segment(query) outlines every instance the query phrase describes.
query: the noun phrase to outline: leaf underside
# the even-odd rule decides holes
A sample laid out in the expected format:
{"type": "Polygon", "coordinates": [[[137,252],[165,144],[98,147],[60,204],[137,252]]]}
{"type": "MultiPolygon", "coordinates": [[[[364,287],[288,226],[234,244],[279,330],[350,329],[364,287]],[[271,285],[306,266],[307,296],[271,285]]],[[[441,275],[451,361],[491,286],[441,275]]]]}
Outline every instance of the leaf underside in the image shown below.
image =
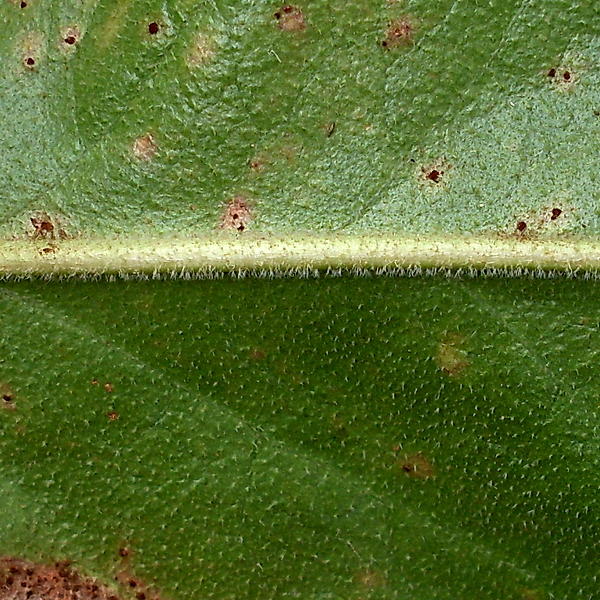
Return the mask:
{"type": "MultiPolygon", "coordinates": [[[[436,264],[479,267],[489,264],[549,267],[536,253],[537,244],[550,247],[554,268],[596,267],[600,227],[596,171],[600,126],[598,8],[588,3],[507,1],[479,6],[450,2],[313,2],[295,6],[233,0],[211,4],[187,2],[69,2],[52,5],[34,0],[6,2],[0,10],[4,31],[0,49],[4,56],[0,70],[0,179],[4,219],[0,223],[0,257],[5,272],[133,271],[119,249],[143,253],[156,242],[170,247],[175,255],[192,242],[202,258],[187,265],[193,269],[212,267],[206,247],[219,241],[224,255],[253,245],[253,236],[277,241],[279,256],[268,267],[311,266],[311,259],[286,239],[299,237],[309,249],[315,238],[345,236],[353,248],[330,260],[347,266],[411,265],[430,266],[427,250],[437,243],[446,248],[436,264]],[[385,236],[400,241],[400,249],[391,255],[360,243],[385,236]],[[491,248],[483,255],[457,252],[473,235],[491,248]],[[401,242],[418,239],[423,247],[418,257],[406,252],[401,242]],[[591,247],[589,253],[579,253],[582,241],[591,247]],[[518,245],[518,259],[506,247],[518,245]],[[110,241],[112,250],[97,252],[110,241]]],[[[138,270],[172,270],[159,253],[138,270]]],[[[230,268],[246,267],[234,260],[230,268]]]]}

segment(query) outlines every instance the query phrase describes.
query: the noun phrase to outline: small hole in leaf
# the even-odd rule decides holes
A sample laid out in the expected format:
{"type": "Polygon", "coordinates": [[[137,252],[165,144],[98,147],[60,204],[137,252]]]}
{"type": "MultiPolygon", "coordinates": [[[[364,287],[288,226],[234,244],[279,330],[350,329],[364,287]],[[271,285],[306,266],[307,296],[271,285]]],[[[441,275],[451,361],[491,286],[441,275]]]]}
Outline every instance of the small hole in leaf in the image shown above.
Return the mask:
{"type": "Polygon", "coordinates": [[[550,77],[555,77],[556,73],[556,69],[554,68],[553,68],[549,70],[547,74],[549,78],[550,77]]]}
{"type": "Polygon", "coordinates": [[[571,77],[571,75],[569,71],[565,71],[563,75],[563,79],[566,81],[570,81],[571,77]]]}
{"type": "Polygon", "coordinates": [[[159,24],[155,22],[153,22],[149,24],[148,28],[148,32],[152,35],[154,35],[158,33],[159,31],[159,24]]]}
{"type": "Polygon", "coordinates": [[[524,221],[519,221],[517,224],[516,229],[520,232],[524,231],[526,229],[527,225],[524,221]]]}
{"type": "Polygon", "coordinates": [[[559,208],[553,208],[552,211],[551,220],[555,220],[562,214],[562,210],[559,208]]]}
{"type": "Polygon", "coordinates": [[[71,45],[75,44],[77,40],[76,40],[75,36],[69,36],[65,38],[64,41],[66,44],[71,45]]]}
{"type": "Polygon", "coordinates": [[[27,57],[25,60],[25,64],[28,66],[33,67],[35,64],[35,59],[32,57],[27,57]]]}

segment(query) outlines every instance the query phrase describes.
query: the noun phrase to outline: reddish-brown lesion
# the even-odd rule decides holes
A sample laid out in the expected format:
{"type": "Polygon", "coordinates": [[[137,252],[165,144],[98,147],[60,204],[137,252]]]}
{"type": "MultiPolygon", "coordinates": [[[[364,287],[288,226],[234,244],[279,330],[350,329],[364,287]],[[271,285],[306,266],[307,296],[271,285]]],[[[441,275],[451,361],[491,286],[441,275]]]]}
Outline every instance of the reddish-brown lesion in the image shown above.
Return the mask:
{"type": "Polygon", "coordinates": [[[416,31],[418,29],[416,21],[412,16],[406,15],[390,21],[386,30],[385,38],[381,43],[382,46],[387,49],[392,49],[400,47],[406,47],[412,45],[416,31]]]}
{"type": "Polygon", "coordinates": [[[285,31],[292,32],[303,31],[306,27],[306,21],[301,9],[292,5],[288,4],[283,6],[273,14],[278,23],[279,28],[285,31]]]}

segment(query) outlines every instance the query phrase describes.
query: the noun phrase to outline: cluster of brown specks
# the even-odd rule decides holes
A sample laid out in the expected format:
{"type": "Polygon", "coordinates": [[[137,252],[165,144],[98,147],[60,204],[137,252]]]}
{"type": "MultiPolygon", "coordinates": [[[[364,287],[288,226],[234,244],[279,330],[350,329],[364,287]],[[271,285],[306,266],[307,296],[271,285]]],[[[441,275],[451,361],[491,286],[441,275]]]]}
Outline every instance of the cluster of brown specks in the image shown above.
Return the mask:
{"type": "Polygon", "coordinates": [[[547,72],[547,76],[550,82],[558,88],[567,91],[572,90],[579,78],[575,69],[563,66],[556,68],[552,68],[547,72]]]}
{"type": "Polygon", "coordinates": [[[565,205],[561,203],[560,205],[546,206],[530,212],[521,218],[517,220],[514,231],[515,236],[520,239],[533,239],[544,233],[557,233],[563,230],[572,215],[574,208],[565,205]]]}
{"type": "Polygon", "coordinates": [[[74,569],[68,561],[59,562],[49,565],[39,564],[13,557],[0,558],[0,600],[33,600],[37,599],[50,600],[119,600],[118,595],[107,586],[92,578],[83,577],[74,569]]]}

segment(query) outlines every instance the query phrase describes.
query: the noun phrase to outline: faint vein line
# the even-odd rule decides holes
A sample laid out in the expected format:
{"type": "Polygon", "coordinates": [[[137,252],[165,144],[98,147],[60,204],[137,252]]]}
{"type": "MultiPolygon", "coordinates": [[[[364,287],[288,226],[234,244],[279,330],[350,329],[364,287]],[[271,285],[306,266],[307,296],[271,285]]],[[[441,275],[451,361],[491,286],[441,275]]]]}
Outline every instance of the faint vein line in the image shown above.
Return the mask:
{"type": "MultiPolygon", "coordinates": [[[[388,507],[382,499],[380,494],[375,492],[359,478],[355,477],[350,478],[349,473],[336,465],[330,464],[308,452],[275,437],[270,436],[259,428],[254,426],[232,410],[212,400],[208,400],[218,412],[229,419],[234,419],[252,432],[258,438],[271,445],[276,445],[282,449],[284,453],[299,457],[304,463],[315,464],[317,468],[331,474],[343,481],[346,488],[354,490],[361,489],[365,501],[371,497],[369,508],[386,511],[388,507]]],[[[486,554],[486,560],[491,563],[493,557],[500,557],[502,564],[510,567],[512,571],[528,578],[536,577],[526,567],[518,566],[506,558],[505,553],[497,547],[474,542],[468,533],[459,527],[449,527],[447,523],[440,527],[438,519],[427,511],[413,506],[410,511],[413,518],[416,514],[424,525],[430,528],[431,539],[440,539],[449,544],[458,538],[468,542],[472,548],[486,554]]],[[[29,311],[30,315],[43,315],[54,323],[61,323],[61,328],[67,327],[81,336],[81,332],[86,332],[85,339],[100,343],[107,340],[98,335],[95,329],[83,324],[78,320],[74,324],[72,315],[67,314],[35,295],[25,294],[0,288],[0,295],[9,296],[15,299],[29,311]]],[[[194,391],[189,389],[177,380],[173,380],[160,369],[132,354],[108,339],[109,353],[123,356],[134,365],[140,368],[140,372],[155,374],[158,381],[181,390],[189,397],[194,397],[194,391]]],[[[159,425],[168,415],[164,413],[153,425],[159,425]]],[[[148,429],[139,437],[152,434],[152,430],[148,429]]],[[[389,546],[389,542],[383,541],[382,550],[389,546]]],[[[339,537],[340,544],[344,544],[344,538],[339,537]]]]}
{"type": "Polygon", "coordinates": [[[504,44],[510,39],[511,39],[510,32],[514,31],[516,23],[520,20],[521,16],[525,11],[528,5],[532,4],[534,0],[522,0],[519,6],[516,10],[508,25],[505,28],[501,39],[500,39],[496,48],[489,57],[483,68],[487,70],[490,66],[491,63],[503,48],[504,44]]]}
{"type": "MultiPolygon", "coordinates": [[[[337,230],[342,230],[346,229],[362,219],[380,205],[384,198],[388,196],[399,174],[405,166],[402,162],[398,160],[396,165],[391,171],[388,178],[382,183],[377,192],[377,197],[370,203],[366,202],[364,207],[354,215],[346,220],[337,230]]],[[[459,9],[459,5],[464,3],[464,0],[454,0],[451,6],[440,21],[424,35],[419,38],[412,52],[419,50],[424,45],[425,41],[436,36],[441,29],[445,28],[450,17],[459,9]]],[[[384,87],[385,89],[389,73],[401,62],[402,57],[398,57],[392,64],[385,68],[384,73],[384,87]]],[[[402,85],[400,89],[404,89],[406,85],[402,85]]]]}
{"type": "Polygon", "coordinates": [[[497,303],[493,303],[479,290],[475,290],[470,287],[465,287],[466,291],[468,295],[478,299],[488,312],[512,334],[518,339],[521,346],[532,361],[539,369],[545,373],[547,377],[553,384],[556,389],[564,394],[568,392],[568,388],[561,379],[559,379],[553,371],[543,360],[538,354],[529,342],[526,336],[508,320],[504,313],[497,308],[497,303]]]}

